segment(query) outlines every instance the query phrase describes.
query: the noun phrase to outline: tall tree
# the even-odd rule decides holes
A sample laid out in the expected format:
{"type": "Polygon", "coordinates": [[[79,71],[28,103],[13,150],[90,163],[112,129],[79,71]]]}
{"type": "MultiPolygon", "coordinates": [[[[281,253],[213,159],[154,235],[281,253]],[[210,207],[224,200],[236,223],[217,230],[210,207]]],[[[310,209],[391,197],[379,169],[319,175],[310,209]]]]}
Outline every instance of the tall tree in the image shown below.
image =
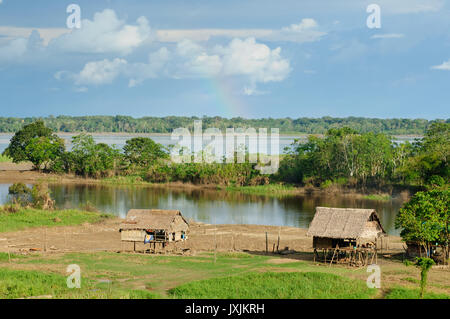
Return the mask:
{"type": "Polygon", "coordinates": [[[36,156],[37,147],[27,147],[36,142],[51,144],[57,146],[58,150],[64,149],[64,142],[56,134],[52,133],[51,129],[45,126],[43,121],[37,121],[27,125],[15,133],[11,140],[9,146],[4,150],[3,154],[12,158],[14,163],[31,160],[35,165],[41,160],[37,160],[37,158],[42,156],[36,156]]]}
{"type": "Polygon", "coordinates": [[[142,167],[146,167],[152,164],[157,160],[161,158],[167,158],[168,154],[164,150],[164,146],[160,144],[154,142],[152,139],[144,137],[138,137],[127,140],[125,146],[123,147],[124,153],[125,158],[130,164],[142,167]]]}
{"type": "MultiPolygon", "coordinates": [[[[438,243],[445,248],[448,247],[449,241],[450,215],[449,209],[450,203],[450,191],[437,189],[429,191],[416,193],[400,210],[396,218],[395,224],[396,228],[401,228],[401,237],[406,241],[417,242],[423,246],[428,256],[430,251],[430,244],[438,243]]],[[[448,253],[446,248],[446,255],[448,253]]]]}

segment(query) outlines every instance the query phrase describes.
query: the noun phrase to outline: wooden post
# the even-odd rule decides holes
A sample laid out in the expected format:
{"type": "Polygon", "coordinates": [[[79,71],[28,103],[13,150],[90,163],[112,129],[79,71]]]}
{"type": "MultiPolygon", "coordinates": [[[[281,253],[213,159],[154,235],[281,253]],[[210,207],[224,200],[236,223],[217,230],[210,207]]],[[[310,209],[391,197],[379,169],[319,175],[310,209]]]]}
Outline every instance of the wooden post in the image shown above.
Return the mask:
{"type": "Polygon", "coordinates": [[[217,246],[216,237],[216,225],[214,225],[215,229],[214,227],[214,263],[216,263],[216,258],[217,260],[216,255],[217,246]]]}
{"type": "Polygon", "coordinates": [[[268,254],[268,234],[266,231],[265,236],[266,234],[266,254],[268,254]]]}
{"type": "Polygon", "coordinates": [[[65,248],[63,249],[67,250],[67,240],[66,231],[64,228],[64,244],[65,248]]]}
{"type": "Polygon", "coordinates": [[[48,229],[44,228],[44,252],[48,251],[47,250],[47,230],[48,229]]]}
{"type": "Polygon", "coordinates": [[[278,235],[277,246],[277,252],[279,252],[280,239],[281,231],[281,226],[280,226],[278,235]]]}
{"type": "Polygon", "coordinates": [[[133,249],[134,253],[136,249],[136,243],[137,242],[133,241],[133,249]]]}
{"type": "Polygon", "coordinates": [[[338,246],[336,246],[336,248],[334,250],[332,258],[330,262],[330,268],[331,266],[335,256],[336,251],[338,248],[338,246]]]}

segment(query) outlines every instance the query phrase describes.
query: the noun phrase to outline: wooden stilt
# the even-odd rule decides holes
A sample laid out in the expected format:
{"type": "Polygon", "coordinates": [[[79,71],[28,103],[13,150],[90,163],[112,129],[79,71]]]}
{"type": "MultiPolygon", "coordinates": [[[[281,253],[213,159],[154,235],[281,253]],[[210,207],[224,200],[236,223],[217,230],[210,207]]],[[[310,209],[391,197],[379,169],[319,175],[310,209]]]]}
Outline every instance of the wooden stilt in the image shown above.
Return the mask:
{"type": "Polygon", "coordinates": [[[281,226],[280,226],[278,235],[277,246],[277,252],[279,252],[280,239],[281,231],[281,226]]]}
{"type": "Polygon", "coordinates": [[[265,236],[266,234],[266,254],[268,254],[268,234],[266,231],[265,236]]]}
{"type": "Polygon", "coordinates": [[[337,246],[334,250],[331,261],[330,262],[330,268],[332,264],[337,250],[338,248],[337,246]]]}

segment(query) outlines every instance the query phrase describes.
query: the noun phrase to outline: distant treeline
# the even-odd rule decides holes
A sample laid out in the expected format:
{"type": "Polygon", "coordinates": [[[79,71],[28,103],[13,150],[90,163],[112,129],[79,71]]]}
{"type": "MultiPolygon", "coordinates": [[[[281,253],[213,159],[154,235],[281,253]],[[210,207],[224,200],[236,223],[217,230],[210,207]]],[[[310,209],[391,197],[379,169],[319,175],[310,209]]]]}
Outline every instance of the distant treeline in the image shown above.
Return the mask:
{"type": "Polygon", "coordinates": [[[423,135],[433,122],[443,122],[450,123],[450,119],[446,119],[429,121],[424,119],[383,119],[358,117],[336,118],[329,117],[315,118],[278,118],[246,119],[239,117],[229,119],[220,117],[184,117],[178,116],[133,118],[132,116],[117,116],[63,116],[39,118],[35,117],[24,118],[0,117],[0,132],[15,132],[21,129],[24,125],[29,124],[39,119],[43,120],[46,126],[50,128],[55,132],[87,132],[91,133],[100,132],[145,133],[171,133],[175,128],[186,127],[193,130],[193,120],[202,120],[204,128],[214,127],[223,130],[230,127],[239,128],[253,127],[258,128],[279,128],[281,133],[325,134],[329,129],[345,127],[349,127],[361,133],[369,132],[402,135],[406,134],[423,135]]]}

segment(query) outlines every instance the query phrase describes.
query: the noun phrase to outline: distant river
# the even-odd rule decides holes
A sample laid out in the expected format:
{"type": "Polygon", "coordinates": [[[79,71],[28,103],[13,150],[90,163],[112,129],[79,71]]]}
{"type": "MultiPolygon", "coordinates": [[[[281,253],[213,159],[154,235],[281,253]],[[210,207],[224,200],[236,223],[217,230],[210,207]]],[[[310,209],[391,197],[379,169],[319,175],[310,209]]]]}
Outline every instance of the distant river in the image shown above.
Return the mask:
{"type": "MultiPolygon", "coordinates": [[[[157,143],[167,146],[171,144],[176,144],[176,141],[172,140],[170,134],[165,135],[161,134],[156,135],[152,134],[125,134],[91,133],[97,143],[104,143],[110,145],[114,145],[121,150],[126,141],[134,137],[142,136],[149,137],[157,143]]],[[[307,137],[306,135],[280,135],[279,142],[279,152],[284,154],[284,149],[291,146],[295,139],[299,139],[302,141],[306,141],[307,137]]],[[[13,134],[0,133],[0,154],[7,147],[13,134]]],[[[76,134],[57,134],[65,140],[66,148],[71,149],[71,139],[76,134]]],[[[414,142],[414,138],[410,136],[394,136],[394,141],[401,143],[407,141],[414,142]]]]}
{"type": "MultiPolygon", "coordinates": [[[[81,208],[88,203],[103,212],[111,213],[124,218],[128,210],[134,208],[178,209],[189,219],[206,223],[229,224],[249,224],[287,226],[307,228],[312,220],[316,206],[363,208],[374,208],[378,213],[384,228],[389,234],[398,235],[398,231],[394,227],[394,219],[403,202],[400,198],[384,202],[354,198],[350,196],[342,196],[331,194],[316,196],[309,195],[281,198],[273,198],[265,196],[248,195],[231,192],[224,192],[208,190],[197,190],[157,188],[138,186],[121,186],[59,184],[55,185],[49,185],[52,197],[56,202],[57,208],[81,208]]],[[[0,205],[8,200],[8,188],[11,184],[0,184],[0,205]]]]}

